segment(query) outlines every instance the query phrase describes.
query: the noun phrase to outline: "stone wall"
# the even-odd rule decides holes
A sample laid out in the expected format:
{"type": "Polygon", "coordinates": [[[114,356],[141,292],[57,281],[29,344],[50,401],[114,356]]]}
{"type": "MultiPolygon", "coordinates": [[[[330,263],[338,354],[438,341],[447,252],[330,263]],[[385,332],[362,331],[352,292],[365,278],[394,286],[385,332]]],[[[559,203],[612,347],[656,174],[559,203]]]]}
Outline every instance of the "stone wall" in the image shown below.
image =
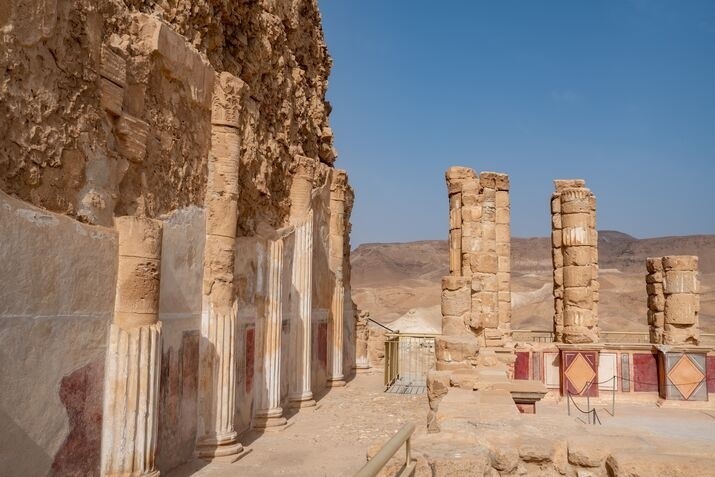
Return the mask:
{"type": "Polygon", "coordinates": [[[308,0],[229,4],[212,0],[163,4],[140,0],[9,1],[0,6],[0,67],[5,73],[0,88],[0,174],[1,340],[4,383],[0,411],[8,431],[0,440],[0,474],[97,474],[103,460],[103,473],[167,471],[198,454],[208,458],[240,452],[240,432],[268,422],[281,424],[281,406],[288,404],[298,356],[305,356],[302,378],[309,392],[351,378],[355,361],[354,306],[350,295],[349,238],[353,192],[344,173],[332,168],[336,157],[325,94],[330,66],[316,1],[308,0]],[[116,224],[131,216],[156,224],[162,235],[156,256],[138,260],[155,268],[150,281],[129,258],[130,268],[119,267],[116,224]],[[132,367],[144,408],[157,414],[156,430],[113,448],[108,436],[122,436],[121,426],[143,411],[120,405],[126,390],[116,380],[122,362],[132,367]],[[151,310],[152,322],[137,327],[139,361],[122,347],[122,333],[135,333],[122,316],[139,316],[151,310]],[[293,196],[300,162],[311,165],[303,196],[293,196]],[[303,206],[313,222],[308,228],[293,220],[292,209],[303,206]],[[294,341],[303,320],[307,320],[307,334],[294,341]],[[147,376],[156,376],[158,387],[145,386],[147,376]],[[143,352],[162,352],[145,364],[143,352]],[[304,277],[299,291],[294,277],[304,277]],[[149,344],[142,342],[147,325],[149,344]]]}

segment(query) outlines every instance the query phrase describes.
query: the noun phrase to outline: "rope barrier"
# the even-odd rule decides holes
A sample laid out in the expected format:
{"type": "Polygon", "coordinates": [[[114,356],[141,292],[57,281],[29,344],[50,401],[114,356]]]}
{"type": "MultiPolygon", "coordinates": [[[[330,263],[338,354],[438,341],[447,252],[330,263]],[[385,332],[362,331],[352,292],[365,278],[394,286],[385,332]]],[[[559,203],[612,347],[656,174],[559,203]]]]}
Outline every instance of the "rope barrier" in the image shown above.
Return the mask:
{"type": "MultiPolygon", "coordinates": [[[[625,377],[622,376],[621,379],[624,380],[634,383],[651,386],[657,386],[660,384],[658,383],[651,383],[640,381],[639,381],[625,377]]],[[[707,381],[708,380],[704,377],[701,381],[688,383],[678,383],[678,385],[696,385],[702,383],[703,381],[707,381]]]]}

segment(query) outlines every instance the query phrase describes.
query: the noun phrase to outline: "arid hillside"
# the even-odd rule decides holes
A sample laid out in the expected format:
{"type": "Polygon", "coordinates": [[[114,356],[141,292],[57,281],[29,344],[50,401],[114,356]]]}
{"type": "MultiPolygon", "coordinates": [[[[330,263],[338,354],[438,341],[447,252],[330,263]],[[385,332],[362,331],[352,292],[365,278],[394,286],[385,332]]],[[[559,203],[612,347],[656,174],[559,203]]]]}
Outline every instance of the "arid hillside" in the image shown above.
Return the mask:
{"type": "MultiPolygon", "coordinates": [[[[418,242],[382,244],[363,244],[352,252],[353,295],[360,309],[369,310],[374,319],[387,323],[402,317],[399,324],[410,323],[410,328],[433,327],[440,322],[440,278],[448,273],[448,250],[446,241],[420,241],[418,242]]],[[[698,255],[700,260],[701,296],[700,324],[704,331],[715,332],[715,235],[682,236],[641,239],[616,231],[600,231],[599,238],[600,279],[601,292],[599,315],[602,329],[613,331],[634,331],[647,329],[646,314],[645,257],[681,254],[698,255]]],[[[513,329],[550,329],[552,316],[550,238],[512,238],[512,273],[513,329]]]]}

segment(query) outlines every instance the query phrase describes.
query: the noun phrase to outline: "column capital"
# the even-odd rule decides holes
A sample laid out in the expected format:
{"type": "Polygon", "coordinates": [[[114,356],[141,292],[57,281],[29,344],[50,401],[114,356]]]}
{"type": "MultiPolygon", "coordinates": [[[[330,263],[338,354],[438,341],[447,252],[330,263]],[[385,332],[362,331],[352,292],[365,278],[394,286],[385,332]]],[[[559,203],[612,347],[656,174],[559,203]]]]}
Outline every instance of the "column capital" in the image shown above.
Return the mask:
{"type": "Polygon", "coordinates": [[[331,200],[345,201],[347,197],[345,197],[347,189],[347,180],[348,180],[346,171],[339,169],[334,169],[331,178],[331,184],[330,188],[331,192],[331,200]]]}
{"type": "Polygon", "coordinates": [[[211,107],[211,121],[212,125],[220,125],[238,128],[240,124],[240,114],[242,107],[241,103],[243,96],[247,94],[249,88],[247,84],[239,78],[227,72],[222,72],[217,75],[214,84],[214,88],[211,107]]]}
{"type": "Polygon", "coordinates": [[[294,177],[294,180],[299,179],[304,179],[312,183],[314,179],[316,168],[316,160],[306,156],[296,155],[291,165],[290,170],[294,177]]]}

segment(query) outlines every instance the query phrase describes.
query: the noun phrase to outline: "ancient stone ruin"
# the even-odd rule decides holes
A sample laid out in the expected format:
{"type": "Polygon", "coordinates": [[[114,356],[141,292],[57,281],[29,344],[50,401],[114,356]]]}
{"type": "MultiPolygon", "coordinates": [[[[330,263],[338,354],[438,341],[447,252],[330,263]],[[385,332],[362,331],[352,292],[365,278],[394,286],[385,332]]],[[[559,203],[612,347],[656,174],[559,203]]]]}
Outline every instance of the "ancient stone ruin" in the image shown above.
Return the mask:
{"type": "Polygon", "coordinates": [[[0,69],[5,73],[0,88],[0,263],[0,344],[6,357],[0,379],[2,409],[19,410],[1,422],[11,460],[0,459],[1,475],[157,475],[195,457],[232,462],[244,452],[240,436],[247,430],[285,426],[284,406],[312,407],[321,388],[343,386],[355,370],[355,310],[350,293],[350,217],[354,195],[345,171],[334,168],[336,157],[325,94],[330,65],[316,1],[270,2],[89,2],[6,2],[0,9],[0,69]]]}
{"type": "Polygon", "coordinates": [[[554,332],[556,342],[573,343],[595,343],[599,341],[598,318],[598,260],[596,220],[595,216],[596,206],[595,195],[585,187],[585,181],[579,179],[554,181],[556,189],[551,200],[552,226],[553,289],[554,299],[554,332]]]}
{"type": "Polygon", "coordinates": [[[646,259],[646,265],[648,273],[646,277],[646,286],[648,297],[648,320],[651,342],[656,344],[679,345],[686,344],[697,345],[699,341],[698,316],[699,309],[698,280],[698,257],[692,256],[669,256],[646,259]]]}
{"type": "Polygon", "coordinates": [[[478,176],[474,170],[463,167],[451,167],[446,173],[449,202],[450,227],[449,231],[450,273],[442,282],[443,333],[447,335],[475,334],[483,346],[500,346],[510,338],[511,304],[510,281],[510,212],[508,175],[484,171],[478,176]]]}

